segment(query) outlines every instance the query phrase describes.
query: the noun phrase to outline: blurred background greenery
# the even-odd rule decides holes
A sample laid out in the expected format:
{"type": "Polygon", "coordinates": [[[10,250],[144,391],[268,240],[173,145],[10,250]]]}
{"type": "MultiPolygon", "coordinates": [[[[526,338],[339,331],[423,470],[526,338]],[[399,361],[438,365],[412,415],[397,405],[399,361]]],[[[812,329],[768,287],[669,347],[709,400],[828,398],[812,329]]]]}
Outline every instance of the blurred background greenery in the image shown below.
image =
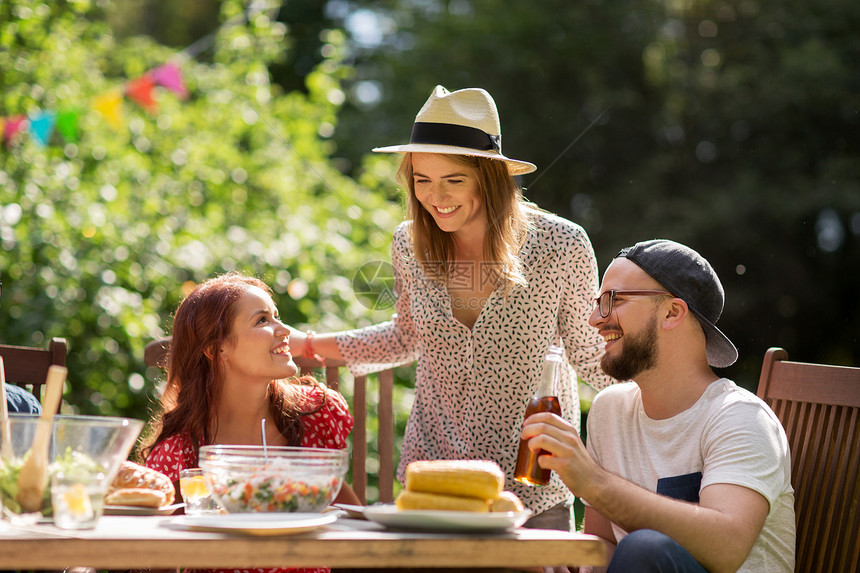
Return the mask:
{"type": "MultiPolygon", "coordinates": [[[[371,147],[408,141],[413,118],[435,85],[485,88],[494,96],[502,118],[504,153],[539,165],[523,182],[529,199],[584,226],[595,245],[601,272],[620,248],[646,238],[665,237],[689,244],[710,259],[723,281],[728,299],[720,326],[740,349],[741,360],[722,373],[754,391],[765,349],[782,345],[794,359],[852,365],[860,364],[860,40],[860,4],[854,0],[654,0],[505,2],[501,0],[172,0],[57,0],[4,0],[0,6],[0,117],[63,107],[80,111],[79,134],[73,141],[55,134],[47,147],[24,137],[0,147],[1,343],[43,346],[52,335],[68,339],[70,373],[65,398],[68,411],[148,417],[162,374],[143,365],[143,345],[168,332],[172,313],[189,285],[225,270],[240,269],[260,276],[274,287],[282,316],[293,325],[328,330],[366,325],[389,317],[391,308],[356,295],[353,280],[361,266],[387,260],[392,229],[402,217],[401,194],[393,181],[394,157],[367,155],[371,147]],[[92,110],[91,101],[177,56],[191,95],[185,100],[159,88],[155,114],[126,101],[119,128],[92,110]]],[[[410,368],[398,371],[399,427],[402,431],[410,401],[410,368]]]]}

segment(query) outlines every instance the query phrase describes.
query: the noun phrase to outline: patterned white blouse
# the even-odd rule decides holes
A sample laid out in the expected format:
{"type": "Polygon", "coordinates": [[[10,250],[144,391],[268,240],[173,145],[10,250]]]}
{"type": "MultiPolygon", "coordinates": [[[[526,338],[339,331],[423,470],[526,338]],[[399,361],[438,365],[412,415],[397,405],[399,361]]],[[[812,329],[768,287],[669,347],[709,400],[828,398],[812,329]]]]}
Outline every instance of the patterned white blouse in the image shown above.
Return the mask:
{"type": "Polygon", "coordinates": [[[517,288],[506,297],[498,290],[490,296],[471,330],[453,317],[451,297],[445,286],[429,279],[413,256],[410,220],[397,226],[393,239],[395,313],[391,321],[339,334],[336,342],[354,376],[417,361],[414,401],[402,446],[398,477],[403,483],[406,465],[413,460],[448,459],[484,459],[497,461],[506,474],[506,489],[515,492],[532,512],[540,513],[564,501],[572,502],[572,495],[554,471],[549,485],[535,488],[515,483],[513,477],[525,408],[536,388],[549,344],[562,342],[569,367],[563,369],[559,393],[563,417],[579,429],[580,416],[576,374],[598,391],[613,382],[598,367],[605,343],[588,321],[598,288],[597,263],[590,241],[582,227],[552,214],[535,211],[529,236],[520,253],[529,286],[517,288]]]}

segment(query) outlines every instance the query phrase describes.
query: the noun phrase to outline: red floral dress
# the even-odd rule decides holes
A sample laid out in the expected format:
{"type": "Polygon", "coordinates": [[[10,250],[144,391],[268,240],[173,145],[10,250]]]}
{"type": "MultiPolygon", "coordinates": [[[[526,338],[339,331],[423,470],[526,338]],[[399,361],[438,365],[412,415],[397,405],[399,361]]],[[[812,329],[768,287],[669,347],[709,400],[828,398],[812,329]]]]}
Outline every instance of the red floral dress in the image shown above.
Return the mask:
{"type": "MultiPolygon", "coordinates": [[[[302,386],[298,385],[294,387],[306,394],[304,402],[308,405],[307,410],[313,410],[325,400],[325,404],[317,411],[301,418],[303,429],[301,446],[334,449],[344,449],[347,445],[346,439],[353,426],[354,420],[342,395],[336,391],[318,386],[302,386]]],[[[145,465],[164,473],[174,482],[178,482],[180,469],[198,467],[198,453],[193,445],[189,433],[183,433],[170,436],[155,446],[147,458],[145,465]]],[[[292,573],[329,573],[330,569],[326,568],[298,569],[280,568],[231,569],[205,570],[209,573],[280,573],[288,571],[292,573]]],[[[195,570],[183,570],[189,573],[195,570]]]]}

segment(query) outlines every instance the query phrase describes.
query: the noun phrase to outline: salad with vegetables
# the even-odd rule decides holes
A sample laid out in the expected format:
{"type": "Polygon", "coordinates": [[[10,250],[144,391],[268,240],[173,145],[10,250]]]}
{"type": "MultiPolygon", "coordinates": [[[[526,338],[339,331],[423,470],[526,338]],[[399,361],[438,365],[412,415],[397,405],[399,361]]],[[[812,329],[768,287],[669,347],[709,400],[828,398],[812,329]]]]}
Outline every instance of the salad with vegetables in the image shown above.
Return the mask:
{"type": "Polygon", "coordinates": [[[270,471],[252,473],[249,477],[237,477],[225,476],[213,480],[211,475],[207,481],[211,481],[212,491],[221,505],[230,513],[269,512],[315,512],[324,509],[337,494],[341,485],[341,479],[324,477],[298,481],[270,471]]]}
{"type": "MultiPolygon", "coordinates": [[[[11,460],[0,460],[0,501],[5,508],[14,513],[21,513],[22,509],[17,500],[18,490],[18,479],[21,469],[30,454],[29,450],[25,456],[11,460]]],[[[48,467],[48,483],[52,476],[59,472],[66,474],[73,474],[77,472],[89,474],[104,472],[104,468],[84,453],[75,451],[68,447],[65,452],[56,458],[48,467]]],[[[52,514],[52,506],[49,486],[44,488],[41,510],[42,515],[48,516],[52,514]]]]}

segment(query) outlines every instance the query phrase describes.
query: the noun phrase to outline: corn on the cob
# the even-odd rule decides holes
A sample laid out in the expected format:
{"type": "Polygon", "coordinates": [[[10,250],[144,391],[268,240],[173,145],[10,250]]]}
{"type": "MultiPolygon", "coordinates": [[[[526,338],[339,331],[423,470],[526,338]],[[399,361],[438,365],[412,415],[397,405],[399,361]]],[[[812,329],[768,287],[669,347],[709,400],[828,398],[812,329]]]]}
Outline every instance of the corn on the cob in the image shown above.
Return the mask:
{"type": "Polygon", "coordinates": [[[398,510],[435,510],[481,512],[488,512],[490,505],[488,500],[472,497],[467,497],[403,490],[398,495],[395,501],[398,510]]]}
{"type": "Polygon", "coordinates": [[[416,461],[408,464],[406,474],[406,489],[415,492],[425,492],[477,498],[486,500],[497,497],[504,487],[504,474],[495,462],[479,460],[435,460],[431,461],[416,461]]]}
{"type": "Polygon", "coordinates": [[[512,492],[508,491],[504,491],[491,501],[490,512],[520,512],[524,511],[524,506],[518,496],[512,492]]]}

